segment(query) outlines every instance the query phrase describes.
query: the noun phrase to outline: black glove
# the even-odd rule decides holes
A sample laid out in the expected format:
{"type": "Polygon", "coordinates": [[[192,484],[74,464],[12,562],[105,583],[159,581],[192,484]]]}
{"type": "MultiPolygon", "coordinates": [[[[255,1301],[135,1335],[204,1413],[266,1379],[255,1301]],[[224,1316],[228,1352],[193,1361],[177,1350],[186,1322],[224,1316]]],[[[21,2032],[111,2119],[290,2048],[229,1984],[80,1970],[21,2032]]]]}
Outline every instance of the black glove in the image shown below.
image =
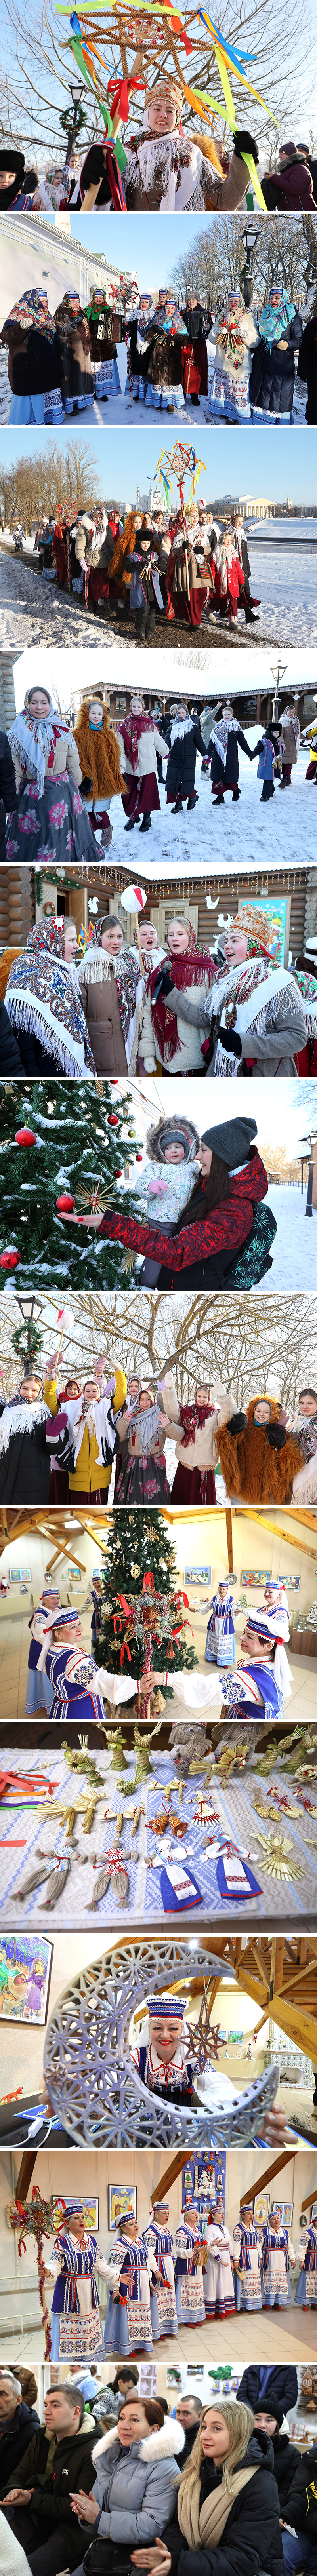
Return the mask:
{"type": "Polygon", "coordinates": [[[241,1039],[233,1029],[229,1030],[225,1030],[221,1027],[218,1032],[218,1036],[222,1047],[227,1052],[233,1054],[238,1061],[242,1055],[242,1048],[241,1039]]]}
{"type": "Polygon", "coordinates": [[[89,800],[92,796],[92,779],[87,776],[81,779],[80,792],[82,799],[89,800]]]}
{"type": "Polygon", "coordinates": [[[269,1444],[273,1449],[280,1450],[284,1447],[287,1435],[285,1427],[278,1423],[274,1422],[268,1426],[266,1434],[269,1444]]]}
{"type": "Polygon", "coordinates": [[[104,150],[104,146],[93,145],[89,152],[89,159],[87,155],[87,167],[85,173],[85,188],[105,176],[104,150]]]}
{"type": "Polygon", "coordinates": [[[247,1427],[247,1416],[244,1412],[233,1414],[226,1427],[230,1435],[237,1436],[247,1427]]]}
{"type": "Polygon", "coordinates": [[[259,152],[255,140],[247,129],[236,129],[233,138],[234,151],[237,157],[241,158],[242,155],[247,152],[251,153],[256,166],[259,160],[259,152]]]}
{"type": "Polygon", "coordinates": [[[166,999],[173,988],[173,976],[166,967],[159,975],[155,987],[154,998],[157,999],[162,992],[166,999]]]}

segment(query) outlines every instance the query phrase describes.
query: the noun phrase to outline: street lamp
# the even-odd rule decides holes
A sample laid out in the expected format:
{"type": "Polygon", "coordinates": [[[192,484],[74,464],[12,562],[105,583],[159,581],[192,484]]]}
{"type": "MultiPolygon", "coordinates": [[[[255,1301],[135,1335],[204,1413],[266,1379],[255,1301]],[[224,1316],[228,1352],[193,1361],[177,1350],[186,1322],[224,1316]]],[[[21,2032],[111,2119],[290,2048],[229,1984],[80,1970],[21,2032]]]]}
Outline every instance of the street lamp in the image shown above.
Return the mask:
{"type": "Polygon", "coordinates": [[[258,237],[260,228],[251,221],[246,222],[242,230],[242,236],[245,247],[245,262],[242,277],[242,288],[245,305],[249,309],[251,305],[253,284],[253,255],[258,237]]]}
{"type": "Polygon", "coordinates": [[[75,141],[85,122],[84,111],[82,107],[82,100],[84,96],[85,84],[82,80],[74,77],[69,83],[72,105],[72,110],[70,107],[62,112],[59,120],[66,137],[66,153],[65,168],[69,162],[75,141]]]}
{"type": "Polygon", "coordinates": [[[40,1335],[37,1328],[40,1322],[46,1300],[40,1298],[32,1292],[29,1294],[21,1292],[14,1289],[14,1302],[19,1308],[23,1323],[27,1326],[26,1350],[22,1353],[21,1344],[21,1326],[17,1334],[13,1336],[14,1345],[22,1357],[29,1363],[33,1362],[37,1355],[40,1347],[40,1335]]]}
{"type": "Polygon", "coordinates": [[[287,666],[282,666],[278,663],[277,672],[272,665],[272,676],[274,684],[274,693],[272,709],[272,722],[276,722],[279,713],[280,699],[280,694],[287,666]]]}

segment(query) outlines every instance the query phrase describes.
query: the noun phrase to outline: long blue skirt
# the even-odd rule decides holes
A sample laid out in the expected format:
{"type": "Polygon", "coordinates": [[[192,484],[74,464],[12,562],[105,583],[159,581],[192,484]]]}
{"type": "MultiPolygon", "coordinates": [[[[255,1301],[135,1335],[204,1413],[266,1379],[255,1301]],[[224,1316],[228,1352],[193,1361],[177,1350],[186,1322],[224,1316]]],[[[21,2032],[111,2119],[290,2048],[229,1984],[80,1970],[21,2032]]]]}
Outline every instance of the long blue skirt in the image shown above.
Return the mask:
{"type": "MultiPolygon", "coordinates": [[[[104,2332],[104,2347],[107,2355],[111,2352],[127,2357],[134,2351],[134,2320],[136,2326],[140,2319],[140,2307],[139,2302],[129,2302],[130,2315],[132,2330],[130,2338],[128,2327],[128,2310],[127,2305],[122,2306],[118,2303],[114,2302],[110,2291],[109,2301],[104,2332]]],[[[150,2339],[137,2347],[152,2357],[152,2334],[150,2339]]]]}

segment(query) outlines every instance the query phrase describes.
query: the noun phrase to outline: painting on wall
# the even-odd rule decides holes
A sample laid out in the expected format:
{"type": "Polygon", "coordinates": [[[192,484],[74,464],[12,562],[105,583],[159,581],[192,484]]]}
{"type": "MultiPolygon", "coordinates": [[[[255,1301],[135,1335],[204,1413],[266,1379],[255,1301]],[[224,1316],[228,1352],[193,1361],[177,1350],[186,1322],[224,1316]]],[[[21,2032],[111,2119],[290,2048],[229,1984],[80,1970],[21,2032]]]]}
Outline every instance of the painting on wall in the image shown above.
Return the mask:
{"type": "MultiPolygon", "coordinates": [[[[269,1573],[268,1569],[242,1569],[241,1582],[245,1588],[251,1588],[260,1586],[264,1588],[269,1580],[269,1573]]],[[[292,1574],[291,1575],[280,1572],[279,1581],[284,1587],[286,1591],[298,1591],[300,1586],[300,1573],[296,1575],[292,1574]]]]}
{"type": "Polygon", "coordinates": [[[254,2218],[255,2224],[259,2226],[266,2224],[269,2215],[270,2195],[269,2190],[261,2191],[256,2195],[254,2202],[254,2218]]]}
{"type": "Polygon", "coordinates": [[[10,1585],[27,1584],[31,1584],[31,1568],[26,1566],[24,1567],[10,1566],[10,1585]]]}
{"type": "Polygon", "coordinates": [[[225,2206],[226,2172],[226,2150],[218,2153],[214,2152],[209,2156],[196,2159],[194,2155],[187,2158],[183,2171],[182,2198],[182,2210],[191,2198],[195,2204],[200,2222],[207,2218],[211,2203],[216,2198],[222,2198],[225,2206]]]}
{"type": "Polygon", "coordinates": [[[293,2213],[293,2209],[294,2205],[293,2200],[287,2200],[277,2201],[273,2200],[270,2215],[276,2217],[280,2226],[292,2227],[293,2213]]]}
{"type": "Polygon", "coordinates": [[[210,1585],[211,1579],[211,1565],[185,1564],[185,1584],[190,1583],[197,1583],[199,1586],[210,1585]]]}
{"type": "Polygon", "coordinates": [[[53,1950],[53,1944],[40,1935],[33,1935],[26,1932],[8,1932],[3,1931],[0,1940],[0,2012],[2,2020],[44,2026],[46,2021],[53,1950]]]}
{"type": "MultiPolygon", "coordinates": [[[[76,2192],[76,2207],[78,2214],[83,2216],[84,2226],[87,2233],[96,2232],[99,2226],[99,2196],[94,2195],[82,2199],[76,2192]]],[[[64,2195],[54,2200],[55,2230],[64,2226],[66,2233],[68,2228],[68,2212],[74,2209],[74,2196],[64,2195]]]]}
{"type": "MultiPolygon", "coordinates": [[[[289,896],[266,895],[262,897],[257,897],[257,909],[265,912],[269,919],[270,928],[269,937],[269,945],[271,961],[275,968],[287,966],[288,958],[290,910],[289,896]]],[[[245,905],[243,898],[239,904],[239,912],[243,913],[245,905]]]]}
{"type": "Polygon", "coordinates": [[[129,2215],[136,2219],[137,2213],[137,2186],[122,2185],[108,2184],[109,2203],[108,2220],[110,2230],[114,2231],[120,2220],[129,2215]]]}

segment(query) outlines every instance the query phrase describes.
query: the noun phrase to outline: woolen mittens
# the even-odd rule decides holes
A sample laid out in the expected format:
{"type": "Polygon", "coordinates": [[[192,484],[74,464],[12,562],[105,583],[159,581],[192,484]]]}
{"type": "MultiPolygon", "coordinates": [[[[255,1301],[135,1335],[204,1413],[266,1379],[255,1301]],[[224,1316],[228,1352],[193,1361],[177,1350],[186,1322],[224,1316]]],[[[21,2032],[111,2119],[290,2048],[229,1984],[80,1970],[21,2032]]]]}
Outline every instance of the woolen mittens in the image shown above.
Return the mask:
{"type": "Polygon", "coordinates": [[[286,1430],[281,1424],[275,1423],[267,1425],[266,1435],[270,1446],[279,1451],[284,1447],[287,1435],[286,1430]]]}

